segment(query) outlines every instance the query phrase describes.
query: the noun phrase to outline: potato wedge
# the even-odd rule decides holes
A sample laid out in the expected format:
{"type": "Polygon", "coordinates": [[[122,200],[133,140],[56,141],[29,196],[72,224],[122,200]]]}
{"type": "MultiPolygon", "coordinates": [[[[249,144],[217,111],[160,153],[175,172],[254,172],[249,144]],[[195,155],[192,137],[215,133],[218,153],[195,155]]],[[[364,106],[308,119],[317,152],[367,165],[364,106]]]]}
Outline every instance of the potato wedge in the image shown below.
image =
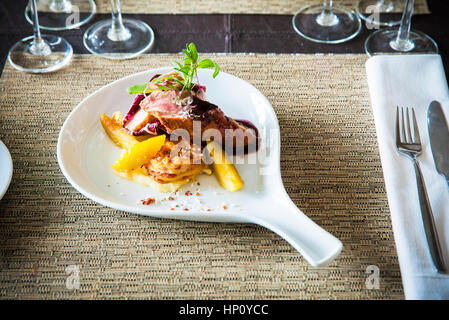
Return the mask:
{"type": "Polygon", "coordinates": [[[165,135],[160,135],[148,139],[144,141],[135,143],[132,147],[124,151],[120,157],[112,166],[113,169],[120,172],[125,172],[136,169],[140,167],[147,162],[156,155],[161,148],[165,141],[165,135]]]}
{"type": "Polygon", "coordinates": [[[105,131],[111,140],[119,147],[123,149],[128,149],[138,142],[138,140],[124,129],[123,130],[122,124],[119,120],[117,115],[115,115],[111,118],[106,115],[103,112],[100,116],[100,120],[103,127],[105,131]]]}
{"type": "Polygon", "coordinates": [[[216,143],[211,141],[207,143],[207,148],[211,157],[213,161],[212,167],[215,175],[220,185],[225,189],[229,191],[234,192],[240,189],[244,186],[244,183],[235,167],[227,157],[225,153],[220,146],[216,143]]]}

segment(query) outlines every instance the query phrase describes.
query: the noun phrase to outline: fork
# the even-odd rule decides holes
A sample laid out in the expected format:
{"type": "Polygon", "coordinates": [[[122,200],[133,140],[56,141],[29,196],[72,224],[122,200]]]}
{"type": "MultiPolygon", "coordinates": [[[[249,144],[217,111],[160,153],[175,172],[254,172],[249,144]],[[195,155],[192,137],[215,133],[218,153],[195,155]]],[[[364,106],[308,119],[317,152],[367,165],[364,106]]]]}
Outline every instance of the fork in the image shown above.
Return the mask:
{"type": "Polygon", "coordinates": [[[413,161],[417,182],[419,198],[423,223],[428,244],[430,253],[435,267],[439,273],[446,273],[447,271],[446,267],[445,267],[441,248],[436,228],[430,203],[428,197],[422,173],[419,165],[418,158],[422,151],[420,136],[414,109],[411,108],[412,117],[413,119],[413,126],[411,123],[410,118],[409,107],[406,108],[406,117],[404,113],[404,108],[397,107],[396,118],[396,145],[399,152],[407,156],[413,161]]]}

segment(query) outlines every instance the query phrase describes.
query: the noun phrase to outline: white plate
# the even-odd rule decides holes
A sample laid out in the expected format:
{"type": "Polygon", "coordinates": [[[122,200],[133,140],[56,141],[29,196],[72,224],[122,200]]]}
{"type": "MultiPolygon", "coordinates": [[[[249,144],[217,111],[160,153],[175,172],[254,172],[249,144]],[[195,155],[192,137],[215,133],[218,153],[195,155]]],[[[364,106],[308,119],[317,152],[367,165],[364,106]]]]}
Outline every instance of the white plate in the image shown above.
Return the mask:
{"type": "Polygon", "coordinates": [[[100,89],[83,100],[72,112],[66,120],[60,132],[57,148],[58,162],[63,173],[71,184],[85,196],[103,205],[123,211],[155,217],[203,221],[226,222],[251,222],[267,227],[281,236],[294,246],[312,265],[317,266],[327,264],[337,256],[342,248],[341,242],[308,219],[291,201],[284,189],[280,173],[280,145],[279,126],[274,110],[265,96],[249,83],[232,75],[222,72],[213,80],[211,70],[199,70],[199,79],[201,84],[206,85],[208,100],[217,105],[229,116],[233,118],[250,120],[259,128],[262,143],[257,158],[266,155],[264,161],[254,161],[250,165],[248,157],[241,158],[245,163],[236,166],[245,183],[244,189],[233,193],[224,190],[219,186],[214,176],[201,175],[198,180],[201,186],[190,184],[182,188],[175,201],[157,201],[154,205],[141,205],[140,200],[150,197],[162,200],[168,196],[151,190],[151,189],[117,177],[109,167],[119,156],[122,151],[111,142],[104,132],[99,119],[101,113],[111,114],[118,110],[125,115],[134,97],[125,92],[128,86],[148,81],[153,75],[169,72],[172,68],[162,68],[138,73],[118,80],[100,89]],[[200,196],[184,196],[187,189],[193,193],[199,192],[200,196]]]}
{"type": "Polygon", "coordinates": [[[11,156],[7,148],[4,143],[0,140],[0,200],[2,199],[8,188],[10,184],[12,177],[13,169],[13,165],[11,156]]]}

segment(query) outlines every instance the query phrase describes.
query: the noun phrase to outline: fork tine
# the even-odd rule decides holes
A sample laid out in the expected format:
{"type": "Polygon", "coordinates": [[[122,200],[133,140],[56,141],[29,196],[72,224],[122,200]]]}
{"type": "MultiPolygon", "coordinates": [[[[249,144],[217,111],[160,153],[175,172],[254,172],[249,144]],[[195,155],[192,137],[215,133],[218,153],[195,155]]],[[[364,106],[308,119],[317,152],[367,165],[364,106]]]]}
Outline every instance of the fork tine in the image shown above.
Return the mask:
{"type": "Polygon", "coordinates": [[[396,144],[399,145],[401,143],[400,128],[399,110],[399,109],[398,105],[397,107],[396,116],[396,144]]]}
{"type": "Polygon", "coordinates": [[[411,108],[412,110],[413,123],[414,129],[414,143],[421,144],[419,132],[418,126],[414,109],[413,107],[411,108]]]}
{"type": "Polygon", "coordinates": [[[412,135],[412,131],[415,131],[415,128],[412,129],[412,124],[410,120],[409,107],[406,107],[406,113],[407,117],[406,118],[407,128],[408,136],[410,140],[410,144],[411,143],[415,142],[414,135],[412,135]]]}
{"type": "Polygon", "coordinates": [[[404,143],[408,143],[408,141],[405,128],[406,124],[405,122],[404,109],[405,108],[401,107],[402,121],[402,126],[401,130],[402,128],[403,139],[404,143]]]}

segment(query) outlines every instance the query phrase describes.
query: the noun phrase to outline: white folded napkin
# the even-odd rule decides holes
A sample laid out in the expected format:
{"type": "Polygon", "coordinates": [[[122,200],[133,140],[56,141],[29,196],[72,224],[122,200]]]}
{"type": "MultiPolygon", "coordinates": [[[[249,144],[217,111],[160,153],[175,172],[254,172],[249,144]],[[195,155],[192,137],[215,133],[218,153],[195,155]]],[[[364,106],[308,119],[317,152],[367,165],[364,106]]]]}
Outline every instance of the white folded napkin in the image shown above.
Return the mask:
{"type": "Polygon", "coordinates": [[[405,295],[407,299],[449,299],[449,275],[438,274],[434,269],[427,243],[422,221],[415,174],[411,160],[398,153],[395,143],[395,130],[396,106],[406,106],[415,108],[423,150],[422,154],[419,158],[444,255],[445,261],[449,264],[449,189],[444,177],[437,173],[431,151],[427,125],[427,113],[430,102],[437,99],[442,105],[447,121],[449,121],[449,91],[440,55],[385,55],[372,57],[365,63],[378,140],[379,148],[391,214],[394,236],[397,248],[405,295]]]}

